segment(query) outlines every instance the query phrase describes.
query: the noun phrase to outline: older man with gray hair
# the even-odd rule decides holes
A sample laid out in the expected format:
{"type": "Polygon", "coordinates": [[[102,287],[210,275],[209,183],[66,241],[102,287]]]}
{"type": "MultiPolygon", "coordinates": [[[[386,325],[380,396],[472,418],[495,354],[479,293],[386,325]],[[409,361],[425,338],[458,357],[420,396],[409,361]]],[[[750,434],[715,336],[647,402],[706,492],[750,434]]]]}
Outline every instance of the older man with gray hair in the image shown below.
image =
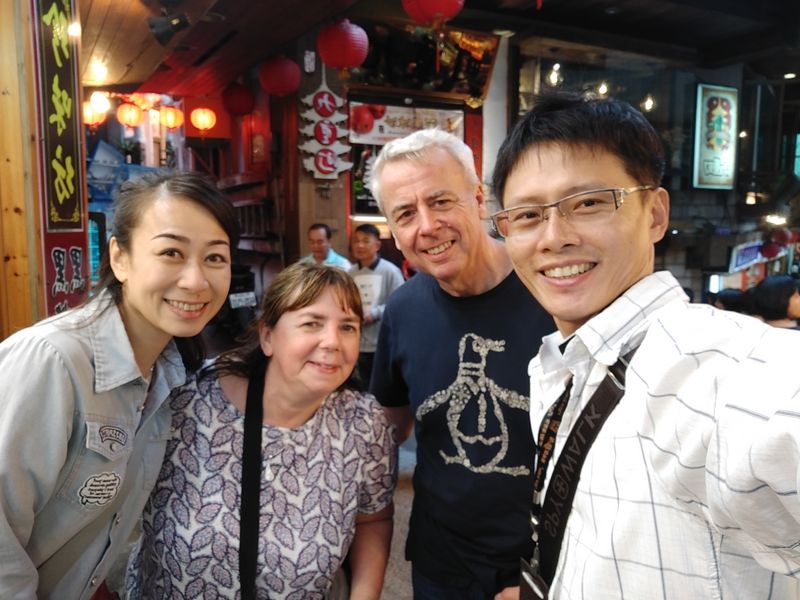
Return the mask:
{"type": "Polygon", "coordinates": [[[514,272],[503,242],[490,236],[482,220],[487,218],[485,198],[470,148],[457,137],[439,130],[422,130],[385,145],[373,166],[371,189],[386,217],[397,246],[419,272],[390,297],[383,316],[370,387],[397,428],[399,439],[406,439],[415,425],[417,444],[417,464],[414,476],[414,499],[405,556],[411,561],[415,600],[518,598],[519,557],[531,555],[528,517],[532,488],[531,463],[535,445],[528,424],[526,363],[537,353],[542,336],[555,329],[552,320],[527,292],[514,272]]]}

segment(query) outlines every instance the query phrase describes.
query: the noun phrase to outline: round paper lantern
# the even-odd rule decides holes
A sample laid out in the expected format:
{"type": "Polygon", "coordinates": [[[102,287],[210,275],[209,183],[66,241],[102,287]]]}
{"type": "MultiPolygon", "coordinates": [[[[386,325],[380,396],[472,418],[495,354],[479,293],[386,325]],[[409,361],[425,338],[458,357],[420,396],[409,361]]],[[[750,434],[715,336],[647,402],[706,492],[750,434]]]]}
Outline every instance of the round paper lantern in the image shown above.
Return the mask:
{"type": "Polygon", "coordinates": [[[86,126],[93,128],[101,124],[105,121],[107,114],[106,112],[97,111],[92,105],[90,101],[83,101],[83,121],[86,126]]]}
{"type": "Polygon", "coordinates": [[[365,30],[346,19],[342,19],[325,26],[321,29],[317,38],[317,49],[323,63],[329,67],[339,69],[348,69],[360,66],[367,57],[369,46],[369,40],[365,30]]]}
{"type": "Polygon", "coordinates": [[[290,94],[294,92],[298,89],[300,82],[301,74],[299,65],[294,61],[282,56],[278,56],[267,60],[259,66],[259,81],[263,89],[271,95],[282,96],[290,94]]]}
{"type": "Polygon", "coordinates": [[[184,116],[182,111],[172,106],[165,106],[160,109],[160,123],[170,130],[178,129],[184,122],[184,116]]]}
{"type": "Polygon", "coordinates": [[[785,228],[777,228],[772,231],[770,237],[770,241],[776,243],[780,245],[785,245],[791,243],[793,237],[792,233],[789,229],[785,228]]]}
{"type": "Polygon", "coordinates": [[[453,18],[462,10],[464,4],[464,0],[402,0],[403,7],[407,14],[416,22],[422,24],[433,23],[440,24],[453,18]]]}
{"type": "Polygon", "coordinates": [[[781,249],[781,245],[774,242],[767,242],[760,247],[760,253],[764,258],[769,259],[776,257],[779,253],[781,249]]]}
{"type": "Polygon", "coordinates": [[[142,111],[139,107],[132,103],[124,102],[119,105],[116,111],[117,120],[122,124],[132,128],[139,126],[143,119],[143,115],[142,111]]]}
{"type": "Polygon", "coordinates": [[[363,135],[368,133],[373,130],[375,118],[368,105],[359,105],[352,108],[350,112],[350,119],[349,126],[351,130],[357,134],[363,135]]]}
{"type": "Polygon", "coordinates": [[[204,132],[214,127],[216,120],[216,114],[211,108],[195,108],[190,114],[190,120],[193,126],[202,132],[204,132]]]}
{"type": "Polygon", "coordinates": [[[222,93],[222,102],[224,107],[228,113],[235,117],[243,116],[252,112],[255,105],[255,98],[251,89],[247,86],[234,82],[225,89],[222,93]]]}

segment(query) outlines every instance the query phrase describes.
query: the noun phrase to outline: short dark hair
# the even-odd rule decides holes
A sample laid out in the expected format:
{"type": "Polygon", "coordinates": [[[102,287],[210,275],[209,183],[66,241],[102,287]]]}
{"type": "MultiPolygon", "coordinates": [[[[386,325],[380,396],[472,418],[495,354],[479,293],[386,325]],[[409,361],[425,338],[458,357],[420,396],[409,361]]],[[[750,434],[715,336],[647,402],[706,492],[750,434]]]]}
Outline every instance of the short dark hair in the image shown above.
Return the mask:
{"type": "Polygon", "coordinates": [[[492,186],[495,197],[502,206],[504,189],[509,176],[526,150],[538,144],[551,142],[571,146],[584,145],[591,149],[602,149],[618,157],[629,174],[641,184],[657,187],[660,183],[664,172],[663,148],[659,137],[654,128],[640,112],[625,102],[611,98],[595,98],[572,92],[552,91],[535,96],[533,107],[512,129],[502,144],[497,157],[492,180],[492,186]]]}
{"type": "Polygon", "coordinates": [[[371,235],[380,240],[380,232],[378,228],[374,224],[368,223],[364,223],[356,226],[355,232],[360,232],[365,233],[371,235]]]}
{"type": "Polygon", "coordinates": [[[778,320],[787,318],[790,299],[798,289],[797,281],[788,275],[774,275],[764,278],[754,289],[755,308],[757,314],[768,321],[778,320]]]}
{"type": "Polygon", "coordinates": [[[332,235],[332,231],[330,227],[326,224],[322,223],[313,223],[308,229],[309,234],[312,230],[319,229],[325,230],[324,231],[327,239],[331,239],[332,235]]]}
{"type": "Polygon", "coordinates": [[[725,311],[726,310],[751,315],[755,313],[755,305],[752,290],[743,291],[735,288],[724,288],[717,293],[714,299],[715,303],[719,303],[725,311]]]}

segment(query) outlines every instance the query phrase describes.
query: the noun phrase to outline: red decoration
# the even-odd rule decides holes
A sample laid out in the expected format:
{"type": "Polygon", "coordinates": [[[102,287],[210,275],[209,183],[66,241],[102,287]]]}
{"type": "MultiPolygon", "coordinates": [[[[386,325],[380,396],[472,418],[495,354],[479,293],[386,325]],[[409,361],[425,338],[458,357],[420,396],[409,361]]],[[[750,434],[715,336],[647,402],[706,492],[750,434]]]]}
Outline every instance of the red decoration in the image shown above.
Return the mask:
{"type": "Polygon", "coordinates": [[[259,80],[262,87],[265,91],[272,95],[279,96],[284,96],[295,92],[300,85],[301,73],[299,65],[294,61],[283,56],[279,56],[266,60],[259,68],[259,80]]]}
{"type": "Polygon", "coordinates": [[[208,130],[213,128],[216,123],[216,113],[210,108],[201,107],[193,110],[190,115],[190,120],[193,126],[204,133],[208,130]]]}
{"type": "Polygon", "coordinates": [[[464,5],[464,0],[402,0],[403,7],[407,14],[416,22],[422,24],[427,24],[431,23],[438,25],[455,17],[462,9],[464,5]]]}
{"type": "Polygon", "coordinates": [[[782,246],[774,242],[767,242],[760,247],[760,252],[763,257],[767,259],[773,258],[777,256],[781,250],[782,246]]]}
{"type": "Polygon", "coordinates": [[[142,110],[134,104],[126,102],[122,102],[118,107],[116,111],[116,115],[118,122],[128,127],[134,128],[141,124],[143,117],[142,110]]]}
{"type": "Polygon", "coordinates": [[[385,114],[387,109],[386,105],[370,104],[368,108],[375,120],[381,119],[385,114]]]}
{"type": "Polygon", "coordinates": [[[791,243],[800,243],[800,231],[796,230],[791,231],[792,235],[791,243]]]}
{"type": "Polygon", "coordinates": [[[335,124],[328,120],[323,120],[316,123],[314,127],[314,138],[321,144],[327,146],[333,144],[336,140],[338,136],[338,130],[335,124]]]}
{"type": "Polygon", "coordinates": [[[160,109],[160,123],[170,130],[174,130],[182,126],[184,120],[184,116],[182,111],[172,106],[165,106],[160,109]]]}
{"type": "Polygon", "coordinates": [[[358,67],[363,63],[367,56],[369,47],[369,40],[365,30],[346,19],[342,19],[321,29],[317,38],[317,49],[323,63],[329,67],[339,69],[346,69],[358,67]]]}
{"type": "Polygon", "coordinates": [[[106,119],[107,113],[95,110],[88,100],[83,102],[83,123],[87,126],[93,129],[103,123],[106,119]]]}
{"type": "Polygon", "coordinates": [[[373,114],[369,109],[369,105],[356,105],[350,112],[349,126],[351,130],[358,134],[365,134],[370,132],[374,126],[374,118],[373,114]]]}
{"type": "Polygon", "coordinates": [[[234,82],[225,89],[222,93],[222,102],[224,107],[228,113],[235,117],[243,116],[249,114],[253,111],[255,104],[255,98],[253,92],[249,87],[239,83],[234,82]]]}
{"type": "Polygon", "coordinates": [[[770,237],[770,241],[776,243],[780,245],[786,245],[792,242],[793,236],[792,232],[788,229],[784,228],[777,228],[772,231],[770,237]]]}

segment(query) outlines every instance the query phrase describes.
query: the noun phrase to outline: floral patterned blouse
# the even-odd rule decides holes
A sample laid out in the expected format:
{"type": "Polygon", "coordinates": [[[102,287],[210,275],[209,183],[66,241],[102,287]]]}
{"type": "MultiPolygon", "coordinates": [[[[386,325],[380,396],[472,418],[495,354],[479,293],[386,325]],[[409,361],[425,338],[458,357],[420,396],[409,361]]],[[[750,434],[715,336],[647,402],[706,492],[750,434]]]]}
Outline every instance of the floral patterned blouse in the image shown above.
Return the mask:
{"type": "MultiPolygon", "coordinates": [[[[347,390],[331,394],[310,420],[296,430],[263,425],[261,509],[257,582],[257,598],[307,600],[323,598],[354,537],[356,515],[379,512],[391,502],[396,480],[395,452],[387,420],[374,397],[347,390]]],[[[238,577],[239,523],[244,415],[226,399],[215,373],[198,380],[196,376],[174,391],[170,399],[174,416],[164,464],[143,516],[143,534],[129,562],[126,584],[128,598],[171,598],[236,599],[241,595],[238,577]]]]}

